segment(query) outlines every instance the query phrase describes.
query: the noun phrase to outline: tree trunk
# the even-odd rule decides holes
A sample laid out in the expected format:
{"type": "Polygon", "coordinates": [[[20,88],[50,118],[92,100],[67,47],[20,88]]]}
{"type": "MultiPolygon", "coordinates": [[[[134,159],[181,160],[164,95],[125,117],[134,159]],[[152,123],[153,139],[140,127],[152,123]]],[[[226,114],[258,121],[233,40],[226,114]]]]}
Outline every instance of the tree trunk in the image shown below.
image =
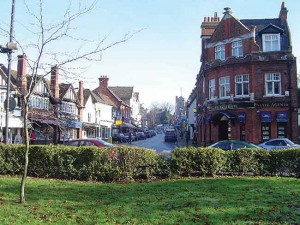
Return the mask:
{"type": "Polygon", "coordinates": [[[27,122],[28,114],[28,105],[27,101],[25,101],[24,106],[24,122],[25,140],[25,146],[26,144],[25,153],[25,160],[24,169],[21,182],[20,189],[20,203],[25,203],[25,186],[27,174],[29,158],[28,159],[29,151],[29,143],[28,126],[27,122]]]}

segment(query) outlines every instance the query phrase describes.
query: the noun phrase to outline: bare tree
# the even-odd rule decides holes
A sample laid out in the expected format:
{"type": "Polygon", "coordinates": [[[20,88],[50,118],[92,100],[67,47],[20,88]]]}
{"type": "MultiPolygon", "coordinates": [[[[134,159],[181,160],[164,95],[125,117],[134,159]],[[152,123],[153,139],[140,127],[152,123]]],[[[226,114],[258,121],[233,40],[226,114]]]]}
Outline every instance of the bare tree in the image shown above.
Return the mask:
{"type": "Polygon", "coordinates": [[[36,85],[42,79],[51,73],[51,66],[56,64],[68,79],[74,79],[76,72],[87,69],[85,67],[73,65],[83,65],[84,62],[90,62],[101,61],[103,52],[117,45],[125,42],[143,29],[134,32],[128,33],[118,40],[107,44],[107,38],[106,36],[98,40],[89,40],[85,38],[76,37],[73,33],[74,29],[73,25],[82,17],[87,14],[91,13],[97,4],[97,0],[92,0],[91,4],[86,1],[78,1],[78,6],[75,11],[71,0],[69,5],[65,10],[63,16],[58,22],[47,24],[45,12],[44,0],[36,0],[33,8],[32,5],[32,0],[28,1],[24,0],[24,3],[27,9],[27,13],[31,16],[32,21],[23,26],[31,35],[31,39],[29,44],[25,44],[15,36],[14,38],[23,52],[27,55],[30,80],[28,84],[28,88],[26,92],[22,93],[22,107],[24,118],[25,144],[26,144],[24,169],[20,186],[20,203],[25,203],[25,186],[29,161],[28,157],[29,151],[29,142],[28,119],[30,98],[36,85]],[[73,49],[68,51],[60,51],[55,47],[61,42],[70,41],[68,40],[77,42],[73,49]]]}

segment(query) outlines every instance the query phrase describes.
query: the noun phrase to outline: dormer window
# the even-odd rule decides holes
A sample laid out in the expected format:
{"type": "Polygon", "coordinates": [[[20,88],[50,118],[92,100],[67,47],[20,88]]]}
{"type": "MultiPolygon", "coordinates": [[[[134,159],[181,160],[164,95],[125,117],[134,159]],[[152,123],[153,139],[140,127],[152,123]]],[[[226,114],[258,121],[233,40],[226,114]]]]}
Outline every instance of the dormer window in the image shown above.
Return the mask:
{"type": "Polygon", "coordinates": [[[263,51],[265,52],[276,51],[280,51],[280,34],[264,34],[262,35],[263,45],[263,51]]]}
{"type": "Polygon", "coordinates": [[[232,56],[238,57],[242,57],[243,55],[243,49],[242,42],[241,40],[239,41],[232,42],[232,56]]]}
{"type": "Polygon", "coordinates": [[[217,61],[217,59],[221,60],[225,60],[225,46],[224,44],[222,45],[216,46],[215,49],[215,58],[217,61]]]}

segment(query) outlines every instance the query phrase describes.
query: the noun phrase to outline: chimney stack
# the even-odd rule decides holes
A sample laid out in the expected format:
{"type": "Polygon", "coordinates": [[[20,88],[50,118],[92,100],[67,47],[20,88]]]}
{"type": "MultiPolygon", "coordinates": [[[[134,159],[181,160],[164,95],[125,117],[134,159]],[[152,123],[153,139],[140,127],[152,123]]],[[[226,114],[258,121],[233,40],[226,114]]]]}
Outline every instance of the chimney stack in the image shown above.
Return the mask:
{"type": "Polygon", "coordinates": [[[57,65],[52,67],[51,68],[51,82],[50,89],[52,93],[54,98],[59,98],[59,69],[57,65]]]}
{"type": "Polygon", "coordinates": [[[204,20],[201,25],[201,38],[206,37],[210,37],[213,33],[215,30],[215,29],[219,23],[220,19],[217,15],[217,12],[215,12],[214,15],[214,17],[204,17],[204,20]]]}
{"type": "Polygon", "coordinates": [[[83,81],[79,81],[79,89],[78,98],[81,106],[85,105],[84,104],[83,89],[83,81]]]}
{"type": "Polygon", "coordinates": [[[99,84],[100,90],[103,89],[107,89],[108,87],[108,82],[109,78],[105,75],[101,76],[100,76],[99,80],[99,84]]]}
{"type": "Polygon", "coordinates": [[[282,21],[286,21],[287,19],[287,15],[288,11],[286,7],[285,6],[285,2],[282,2],[281,7],[280,14],[279,12],[279,17],[282,21]]]}
{"type": "Polygon", "coordinates": [[[27,65],[27,58],[26,54],[23,54],[18,56],[17,74],[17,86],[23,94],[26,93],[27,89],[27,69],[26,71],[27,65]]]}

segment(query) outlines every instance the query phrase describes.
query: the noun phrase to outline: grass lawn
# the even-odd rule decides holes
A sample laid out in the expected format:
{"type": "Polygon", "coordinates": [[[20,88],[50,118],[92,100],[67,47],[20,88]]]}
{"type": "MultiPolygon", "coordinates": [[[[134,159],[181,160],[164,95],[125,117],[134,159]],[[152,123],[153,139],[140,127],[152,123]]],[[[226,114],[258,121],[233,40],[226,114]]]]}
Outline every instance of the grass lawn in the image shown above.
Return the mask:
{"type": "Polygon", "coordinates": [[[191,179],[163,181],[147,183],[109,184],[86,182],[77,182],[28,178],[26,189],[26,205],[18,204],[20,177],[0,177],[0,225],[12,224],[19,224],[131,224],[272,224],[300,224],[300,180],[293,178],[248,178],[242,177],[191,179]]]}

